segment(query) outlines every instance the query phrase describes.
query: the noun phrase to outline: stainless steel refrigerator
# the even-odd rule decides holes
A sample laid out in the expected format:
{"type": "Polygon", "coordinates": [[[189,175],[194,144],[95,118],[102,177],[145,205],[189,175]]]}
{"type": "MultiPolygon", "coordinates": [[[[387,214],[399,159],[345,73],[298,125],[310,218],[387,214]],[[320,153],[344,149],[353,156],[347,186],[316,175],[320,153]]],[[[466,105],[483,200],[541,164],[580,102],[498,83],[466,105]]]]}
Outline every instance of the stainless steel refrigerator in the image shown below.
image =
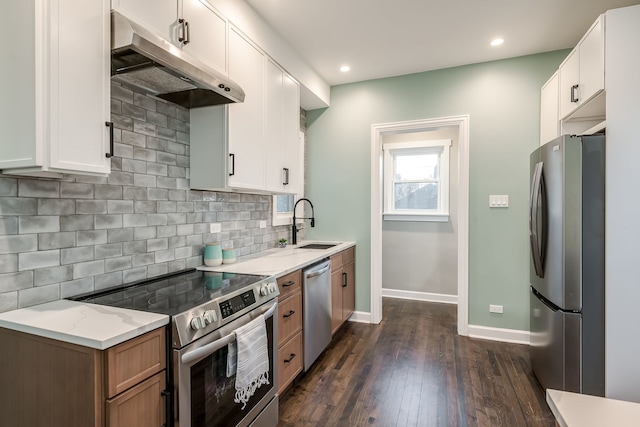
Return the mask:
{"type": "Polygon", "coordinates": [[[530,352],[533,371],[542,387],[601,396],[604,396],[604,306],[605,293],[604,286],[605,151],[605,136],[599,135],[578,137],[565,135],[547,143],[532,153],[530,159],[531,190],[529,220],[531,254],[530,261],[530,318],[531,340],[530,352]]]}

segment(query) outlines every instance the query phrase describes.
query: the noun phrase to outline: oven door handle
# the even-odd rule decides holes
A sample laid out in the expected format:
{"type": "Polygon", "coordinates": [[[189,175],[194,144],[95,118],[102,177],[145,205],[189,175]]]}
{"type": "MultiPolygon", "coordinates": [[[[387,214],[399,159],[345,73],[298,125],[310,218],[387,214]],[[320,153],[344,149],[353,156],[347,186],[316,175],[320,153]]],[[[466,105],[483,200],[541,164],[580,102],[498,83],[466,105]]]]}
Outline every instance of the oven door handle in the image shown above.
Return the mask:
{"type": "MultiPolygon", "coordinates": [[[[224,347],[228,345],[236,339],[236,334],[233,332],[224,337],[182,355],[180,359],[183,365],[190,365],[214,353],[224,347]]],[[[272,316],[276,310],[278,305],[276,301],[267,311],[265,311],[262,315],[265,319],[272,316]]]]}

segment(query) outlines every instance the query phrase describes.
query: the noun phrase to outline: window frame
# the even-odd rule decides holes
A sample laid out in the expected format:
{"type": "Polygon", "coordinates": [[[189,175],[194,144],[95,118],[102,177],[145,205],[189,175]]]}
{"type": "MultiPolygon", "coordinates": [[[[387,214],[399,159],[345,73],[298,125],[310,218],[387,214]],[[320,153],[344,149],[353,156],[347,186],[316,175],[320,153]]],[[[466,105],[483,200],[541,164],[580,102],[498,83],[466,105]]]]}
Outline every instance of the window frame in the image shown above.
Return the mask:
{"type": "Polygon", "coordinates": [[[272,195],[272,226],[288,225],[292,225],[293,211],[281,212],[277,212],[277,197],[282,196],[292,196],[294,205],[299,197],[295,194],[282,194],[278,195],[272,195]]]}
{"type": "Polygon", "coordinates": [[[450,151],[452,140],[447,138],[442,140],[433,140],[409,142],[400,142],[384,143],[382,147],[383,151],[383,184],[384,188],[383,201],[383,221],[419,221],[448,222],[449,216],[450,151]],[[394,189],[395,179],[395,159],[397,155],[424,154],[432,154],[439,153],[438,166],[439,177],[438,184],[438,210],[395,209],[395,193],[394,189]]]}

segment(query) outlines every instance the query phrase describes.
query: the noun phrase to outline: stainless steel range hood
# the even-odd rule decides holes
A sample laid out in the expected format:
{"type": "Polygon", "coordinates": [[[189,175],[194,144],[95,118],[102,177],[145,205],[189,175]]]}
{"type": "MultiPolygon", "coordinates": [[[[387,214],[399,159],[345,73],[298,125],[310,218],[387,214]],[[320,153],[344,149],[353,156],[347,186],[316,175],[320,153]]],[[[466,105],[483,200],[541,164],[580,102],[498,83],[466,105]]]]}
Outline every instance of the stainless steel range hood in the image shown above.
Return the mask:
{"type": "Polygon", "coordinates": [[[182,50],[131,20],[118,12],[111,12],[111,71],[112,79],[128,87],[166,100],[188,108],[243,102],[245,94],[239,85],[212,68],[186,54],[182,50]]]}

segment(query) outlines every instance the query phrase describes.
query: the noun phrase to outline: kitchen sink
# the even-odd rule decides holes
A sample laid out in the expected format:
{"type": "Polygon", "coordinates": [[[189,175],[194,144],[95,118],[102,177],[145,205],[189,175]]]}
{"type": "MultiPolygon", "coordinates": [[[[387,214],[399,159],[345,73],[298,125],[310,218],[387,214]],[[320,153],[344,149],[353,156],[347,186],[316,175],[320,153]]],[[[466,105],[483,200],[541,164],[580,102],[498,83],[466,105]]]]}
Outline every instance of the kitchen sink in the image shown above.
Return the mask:
{"type": "Polygon", "coordinates": [[[310,243],[312,244],[308,244],[301,246],[299,246],[298,249],[322,249],[322,250],[331,248],[335,246],[337,246],[337,244],[330,244],[314,243],[310,243]]]}

